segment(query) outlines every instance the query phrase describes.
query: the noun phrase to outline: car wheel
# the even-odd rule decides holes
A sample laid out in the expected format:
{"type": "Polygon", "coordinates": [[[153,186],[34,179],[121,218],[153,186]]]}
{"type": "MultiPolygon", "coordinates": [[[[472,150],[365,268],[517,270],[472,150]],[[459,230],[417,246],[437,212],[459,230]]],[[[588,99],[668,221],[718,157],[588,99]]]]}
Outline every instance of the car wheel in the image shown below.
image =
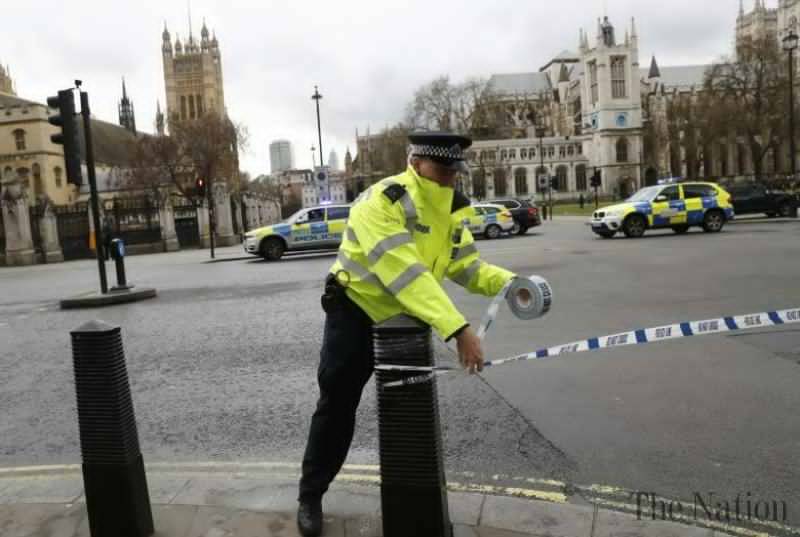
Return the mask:
{"type": "Polygon", "coordinates": [[[779,213],[781,217],[789,217],[793,216],[793,209],[792,205],[788,203],[785,203],[781,205],[779,209],[779,213]]]}
{"type": "Polygon", "coordinates": [[[638,238],[644,235],[647,225],[645,218],[639,214],[633,214],[626,219],[622,227],[624,234],[629,238],[638,238]]]}
{"type": "Polygon", "coordinates": [[[515,221],[513,226],[510,232],[513,235],[521,234],[521,230],[522,228],[519,223],[515,221]]]}
{"type": "Polygon", "coordinates": [[[529,228],[526,226],[520,226],[519,230],[517,232],[518,235],[525,235],[527,232],[529,228]]]}
{"type": "Polygon", "coordinates": [[[684,234],[688,232],[690,226],[688,225],[675,225],[677,226],[672,226],[672,230],[677,234],[684,234]]]}
{"type": "Polygon", "coordinates": [[[704,217],[702,226],[705,232],[718,232],[722,230],[725,220],[724,214],[720,211],[716,210],[711,210],[706,212],[704,217]]]}
{"type": "Polygon", "coordinates": [[[285,250],[285,246],[282,240],[272,237],[274,238],[269,238],[263,241],[261,245],[261,254],[264,259],[268,261],[276,261],[281,258],[285,250]]]}
{"type": "Polygon", "coordinates": [[[616,233],[615,231],[609,231],[595,231],[596,234],[601,237],[605,239],[609,239],[613,238],[616,233]]]}
{"type": "Polygon", "coordinates": [[[499,238],[501,234],[502,230],[499,226],[492,224],[486,227],[485,234],[486,238],[493,240],[499,238]]]}

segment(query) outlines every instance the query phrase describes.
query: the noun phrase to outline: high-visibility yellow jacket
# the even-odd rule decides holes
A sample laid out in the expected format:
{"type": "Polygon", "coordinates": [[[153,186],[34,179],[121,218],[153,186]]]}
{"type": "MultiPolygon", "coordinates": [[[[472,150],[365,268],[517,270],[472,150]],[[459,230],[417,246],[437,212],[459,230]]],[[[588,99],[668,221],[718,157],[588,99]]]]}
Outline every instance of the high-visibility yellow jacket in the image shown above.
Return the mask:
{"type": "Polygon", "coordinates": [[[471,291],[493,297],[515,274],[481,261],[470,231],[464,227],[464,221],[475,213],[465,196],[419,175],[410,165],[404,173],[380,181],[361,194],[352,208],[337,260],[330,270],[340,282],[347,285],[347,295],[378,324],[404,312],[432,326],[443,339],[449,339],[468,323],[441,287],[444,275],[471,291]]]}

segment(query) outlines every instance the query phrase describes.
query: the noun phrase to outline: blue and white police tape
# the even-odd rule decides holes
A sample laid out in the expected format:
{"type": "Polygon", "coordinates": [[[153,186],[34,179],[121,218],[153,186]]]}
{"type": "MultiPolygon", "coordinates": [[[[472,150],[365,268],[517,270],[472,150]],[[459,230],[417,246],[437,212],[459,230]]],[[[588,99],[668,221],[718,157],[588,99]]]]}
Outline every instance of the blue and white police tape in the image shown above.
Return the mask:
{"type": "MultiPolygon", "coordinates": [[[[633,345],[640,345],[696,336],[716,334],[791,324],[800,324],[800,307],[784,310],[755,313],[704,320],[684,322],[636,330],[586,339],[552,347],[544,348],[528,353],[504,359],[484,362],[484,367],[493,367],[515,362],[551,358],[569,354],[633,345]]],[[[453,366],[415,367],[393,366],[382,365],[375,368],[382,370],[417,372],[425,372],[426,374],[383,384],[383,388],[411,385],[425,382],[437,375],[461,369],[453,366]]]]}

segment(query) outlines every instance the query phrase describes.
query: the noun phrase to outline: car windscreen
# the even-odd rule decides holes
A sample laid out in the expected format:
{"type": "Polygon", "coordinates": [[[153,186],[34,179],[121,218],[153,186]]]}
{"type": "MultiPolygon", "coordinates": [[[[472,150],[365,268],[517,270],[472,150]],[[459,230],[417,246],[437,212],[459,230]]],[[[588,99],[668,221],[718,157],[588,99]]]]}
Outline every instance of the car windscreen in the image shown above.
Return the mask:
{"type": "Polygon", "coordinates": [[[661,186],[654,186],[650,187],[647,187],[638,191],[625,201],[632,202],[650,202],[656,197],[663,187],[661,186]]]}

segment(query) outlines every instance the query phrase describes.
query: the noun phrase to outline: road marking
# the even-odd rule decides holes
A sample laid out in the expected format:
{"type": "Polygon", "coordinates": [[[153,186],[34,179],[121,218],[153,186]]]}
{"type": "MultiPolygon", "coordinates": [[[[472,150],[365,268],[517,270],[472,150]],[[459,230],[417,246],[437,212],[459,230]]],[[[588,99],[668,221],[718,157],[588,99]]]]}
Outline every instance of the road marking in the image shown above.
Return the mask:
{"type": "MultiPolygon", "coordinates": [[[[637,506],[627,502],[604,498],[599,495],[631,498],[636,492],[624,488],[601,484],[583,485],[570,484],[557,480],[518,476],[512,477],[496,473],[489,479],[497,481],[523,482],[553,486],[563,490],[545,490],[533,488],[455,481],[447,481],[448,491],[506,496],[564,504],[570,500],[565,492],[568,487],[582,492],[582,497],[591,503],[617,511],[633,514],[637,514],[637,506]]],[[[299,479],[300,464],[280,462],[216,462],[172,463],[163,462],[146,464],[147,471],[179,474],[216,473],[228,473],[247,478],[247,472],[270,471],[269,476],[290,479],[299,479]]],[[[81,465],[77,464],[26,466],[0,468],[0,479],[41,480],[49,476],[81,473],[81,465]]],[[[379,465],[352,464],[344,466],[336,480],[355,484],[380,485],[379,465]]],[[[699,520],[683,515],[676,514],[673,519],[688,526],[700,526],[744,537],[769,537],[769,533],[735,526],[711,520],[699,520]]],[[[800,528],[769,521],[751,521],[751,525],[800,536],[800,528]]],[[[474,472],[452,472],[452,476],[471,478],[477,477],[474,472]]],[[[680,501],[656,496],[656,500],[667,504],[680,501]]]]}

